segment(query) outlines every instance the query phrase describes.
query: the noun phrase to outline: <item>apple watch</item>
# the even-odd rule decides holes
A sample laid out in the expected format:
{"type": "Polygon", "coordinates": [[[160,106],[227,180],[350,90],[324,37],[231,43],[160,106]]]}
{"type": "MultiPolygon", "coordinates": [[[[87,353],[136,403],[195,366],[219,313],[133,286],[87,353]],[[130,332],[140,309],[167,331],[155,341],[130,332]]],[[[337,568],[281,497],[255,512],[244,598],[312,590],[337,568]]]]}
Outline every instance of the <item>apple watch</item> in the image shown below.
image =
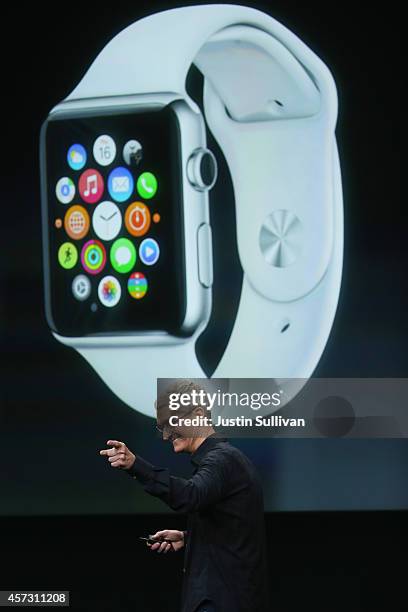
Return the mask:
{"type": "Polygon", "coordinates": [[[266,13],[245,6],[216,4],[172,9],[143,18],[116,35],[98,55],[76,88],[51,110],[41,129],[40,149],[45,307],[48,324],[56,340],[77,349],[118,397],[144,415],[155,416],[156,378],[199,378],[205,376],[195,353],[195,342],[209,322],[211,310],[212,252],[208,197],[217,175],[216,159],[206,144],[205,121],[199,108],[186,91],[186,76],[192,63],[204,74],[203,108],[207,124],[223,152],[232,177],[236,211],[238,253],[244,274],[239,306],[231,337],[213,376],[220,378],[309,378],[317,366],[328,339],[336,311],[341,284],[343,253],[343,207],[340,167],[336,143],[337,89],[329,69],[298,37],[266,13]]]}

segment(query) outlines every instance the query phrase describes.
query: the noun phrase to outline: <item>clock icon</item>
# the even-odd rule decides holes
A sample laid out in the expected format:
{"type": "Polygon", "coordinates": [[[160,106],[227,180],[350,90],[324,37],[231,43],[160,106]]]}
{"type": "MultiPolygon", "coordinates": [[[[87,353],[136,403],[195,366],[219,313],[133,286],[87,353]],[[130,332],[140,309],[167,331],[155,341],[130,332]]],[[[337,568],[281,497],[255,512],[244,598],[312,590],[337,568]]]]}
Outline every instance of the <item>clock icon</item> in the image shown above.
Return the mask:
{"type": "Polygon", "coordinates": [[[113,240],[119,234],[122,224],[122,216],[120,210],[117,205],[110,201],[103,201],[95,209],[93,214],[92,221],[93,227],[95,232],[100,239],[108,241],[113,240]]]}

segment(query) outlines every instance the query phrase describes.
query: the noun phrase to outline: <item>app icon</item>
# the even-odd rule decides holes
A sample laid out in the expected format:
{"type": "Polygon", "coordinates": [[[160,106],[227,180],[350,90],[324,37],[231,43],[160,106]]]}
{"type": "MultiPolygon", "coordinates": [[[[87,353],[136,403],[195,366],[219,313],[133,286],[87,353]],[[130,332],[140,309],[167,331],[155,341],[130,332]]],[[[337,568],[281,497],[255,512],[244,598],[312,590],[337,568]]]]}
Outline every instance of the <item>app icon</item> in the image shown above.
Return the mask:
{"type": "Polygon", "coordinates": [[[74,170],[81,170],[85,166],[87,158],[86,150],[82,145],[78,144],[73,144],[69,149],[67,155],[67,160],[70,167],[74,170]]]}
{"type": "Polygon", "coordinates": [[[141,260],[144,264],[149,266],[154,265],[157,261],[159,257],[160,251],[158,243],[153,238],[147,238],[142,241],[139,248],[139,256],[141,260]]]}
{"type": "Polygon", "coordinates": [[[123,157],[126,163],[131,166],[138,166],[142,160],[143,156],[143,152],[142,145],[136,140],[129,140],[125,145],[123,149],[123,157]]]}
{"type": "Polygon", "coordinates": [[[134,236],[142,236],[149,230],[151,219],[150,212],[147,206],[141,202],[134,202],[128,206],[125,215],[125,224],[128,232],[134,236]]]}
{"type": "Polygon", "coordinates": [[[72,291],[74,296],[77,300],[82,301],[86,300],[90,296],[91,290],[91,283],[87,276],[81,274],[76,276],[73,280],[72,285],[72,291]]]}
{"type": "Polygon", "coordinates": [[[64,204],[70,203],[73,199],[75,195],[75,184],[71,179],[67,177],[62,177],[64,178],[59,179],[56,185],[56,196],[59,201],[64,204]]]}
{"type": "Polygon", "coordinates": [[[118,202],[123,202],[130,198],[134,188],[134,181],[130,171],[123,167],[116,167],[110,174],[108,180],[108,189],[112,198],[118,202]]]}
{"type": "Polygon", "coordinates": [[[66,269],[71,269],[76,265],[78,258],[78,253],[77,249],[74,244],[69,242],[65,242],[59,247],[58,252],[58,260],[61,266],[66,269]]]}
{"type": "Polygon", "coordinates": [[[138,192],[142,198],[146,199],[150,199],[156,194],[158,185],[156,177],[152,173],[148,172],[143,172],[139,177],[137,181],[137,188],[138,192]]]}
{"type": "Polygon", "coordinates": [[[96,240],[91,240],[85,243],[81,251],[81,261],[84,268],[87,272],[94,275],[99,273],[104,267],[106,263],[106,252],[104,247],[102,243],[96,240]]]}
{"type": "Polygon", "coordinates": [[[116,155],[116,145],[114,140],[110,136],[106,135],[100,135],[95,141],[93,147],[93,154],[95,159],[97,163],[103,166],[106,166],[112,163],[116,155]]]}
{"type": "Polygon", "coordinates": [[[122,225],[122,215],[117,205],[109,201],[105,201],[99,204],[98,204],[93,213],[92,220],[94,230],[98,237],[104,240],[113,240],[118,234],[122,225]]]}
{"type": "Polygon", "coordinates": [[[93,169],[87,169],[81,176],[79,180],[79,192],[83,200],[88,203],[95,203],[99,201],[102,196],[104,189],[104,182],[101,174],[97,170],[93,169]]]}
{"type": "Polygon", "coordinates": [[[121,295],[121,286],[118,280],[113,276],[106,276],[102,278],[98,286],[98,295],[101,302],[104,306],[111,307],[115,306],[119,302],[121,295]]]}
{"type": "Polygon", "coordinates": [[[131,274],[128,280],[128,291],[131,296],[136,299],[140,299],[144,297],[147,291],[148,287],[148,283],[146,278],[143,274],[139,272],[134,272],[136,273],[131,274]]]}
{"type": "Polygon", "coordinates": [[[68,235],[73,239],[78,240],[83,238],[89,232],[90,220],[88,213],[84,207],[79,205],[74,205],[69,208],[64,217],[64,228],[68,235]]]}
{"type": "Polygon", "coordinates": [[[113,243],[110,253],[110,260],[113,267],[118,273],[127,273],[134,267],[136,260],[136,249],[132,242],[126,238],[120,238],[113,243]]]}

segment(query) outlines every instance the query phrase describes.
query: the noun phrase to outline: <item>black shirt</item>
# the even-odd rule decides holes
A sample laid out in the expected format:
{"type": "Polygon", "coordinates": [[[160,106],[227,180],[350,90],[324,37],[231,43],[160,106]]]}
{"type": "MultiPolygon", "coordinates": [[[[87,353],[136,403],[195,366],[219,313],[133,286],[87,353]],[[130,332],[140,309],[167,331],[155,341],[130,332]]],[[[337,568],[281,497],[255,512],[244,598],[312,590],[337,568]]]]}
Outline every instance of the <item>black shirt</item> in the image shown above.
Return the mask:
{"type": "Polygon", "coordinates": [[[262,486],[254,466],[246,456],[225,439],[213,434],[204,440],[190,458],[195,468],[192,478],[186,479],[171,475],[168,469],[156,467],[138,456],[128,472],[141,482],[146,492],[158,497],[175,511],[188,513],[182,598],[182,612],[194,612],[200,603],[208,598],[214,602],[217,612],[269,612],[262,486]]]}

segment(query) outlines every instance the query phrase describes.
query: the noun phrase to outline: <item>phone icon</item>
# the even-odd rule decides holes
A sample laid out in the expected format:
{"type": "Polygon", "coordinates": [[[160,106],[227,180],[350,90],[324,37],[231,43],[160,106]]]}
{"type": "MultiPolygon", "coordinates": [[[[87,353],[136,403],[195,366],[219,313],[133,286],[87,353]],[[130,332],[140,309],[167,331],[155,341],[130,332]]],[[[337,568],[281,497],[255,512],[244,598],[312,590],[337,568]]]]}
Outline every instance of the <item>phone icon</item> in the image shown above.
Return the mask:
{"type": "Polygon", "coordinates": [[[145,199],[150,199],[156,194],[158,185],[157,180],[154,174],[150,172],[143,172],[139,177],[137,181],[137,189],[140,196],[145,199]]]}
{"type": "Polygon", "coordinates": [[[152,194],[154,190],[153,191],[153,187],[149,187],[147,183],[145,178],[144,177],[141,181],[142,188],[148,192],[150,194],[152,194]]]}

